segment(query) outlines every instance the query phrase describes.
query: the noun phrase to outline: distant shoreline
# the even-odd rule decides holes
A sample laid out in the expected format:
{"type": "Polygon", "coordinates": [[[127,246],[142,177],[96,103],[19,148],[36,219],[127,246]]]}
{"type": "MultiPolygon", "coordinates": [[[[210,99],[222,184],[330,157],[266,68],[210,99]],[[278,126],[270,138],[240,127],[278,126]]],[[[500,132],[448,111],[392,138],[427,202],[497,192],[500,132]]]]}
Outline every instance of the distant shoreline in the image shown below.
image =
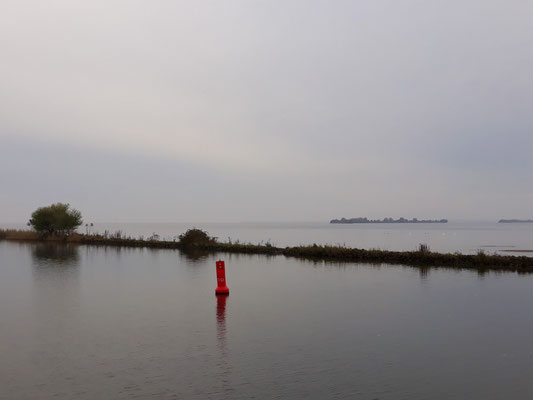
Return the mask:
{"type": "Polygon", "coordinates": [[[343,217],[340,219],[333,219],[329,222],[332,224],[363,224],[368,223],[368,224],[391,223],[448,223],[448,219],[432,220],[420,220],[416,218],[411,219],[399,218],[400,219],[385,218],[382,220],[370,220],[365,217],[352,218],[348,219],[343,217]]]}
{"type": "Polygon", "coordinates": [[[443,253],[431,252],[427,245],[421,244],[418,250],[408,251],[392,251],[372,249],[370,250],[328,245],[313,245],[279,248],[268,243],[255,245],[250,243],[228,242],[219,242],[212,237],[208,243],[193,244],[186,246],[178,241],[162,241],[155,237],[147,239],[137,239],[121,236],[120,231],[114,234],[104,235],[95,234],[87,235],[75,233],[68,237],[44,237],[36,232],[24,230],[0,230],[0,240],[21,241],[44,243],[72,244],[106,246],[169,249],[177,249],[187,254],[202,253],[206,254],[220,252],[291,257],[312,260],[382,264],[396,264],[414,266],[422,268],[444,267],[448,268],[505,271],[511,271],[523,273],[533,273],[533,258],[525,256],[508,256],[488,254],[481,251],[474,255],[455,253],[443,253]]]}
{"type": "Polygon", "coordinates": [[[533,220],[529,219],[524,220],[518,219],[501,219],[497,222],[500,223],[533,223],[533,220]]]}

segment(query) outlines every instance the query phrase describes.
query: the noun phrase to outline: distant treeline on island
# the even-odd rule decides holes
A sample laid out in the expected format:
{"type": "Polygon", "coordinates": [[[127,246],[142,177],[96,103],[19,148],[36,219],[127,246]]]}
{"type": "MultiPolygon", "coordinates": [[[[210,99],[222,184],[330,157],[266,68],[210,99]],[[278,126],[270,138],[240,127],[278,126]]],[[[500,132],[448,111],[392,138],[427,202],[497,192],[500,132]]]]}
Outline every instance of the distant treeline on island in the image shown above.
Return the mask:
{"type": "Polygon", "coordinates": [[[501,219],[497,222],[502,223],[533,223],[533,220],[529,219],[524,220],[518,219],[501,219]]]}
{"type": "Polygon", "coordinates": [[[352,218],[348,219],[344,218],[338,219],[334,219],[329,222],[331,223],[342,224],[365,223],[447,223],[448,221],[447,219],[433,220],[420,220],[416,218],[411,219],[407,219],[402,217],[398,219],[389,218],[385,218],[382,220],[370,220],[366,217],[352,218]]]}

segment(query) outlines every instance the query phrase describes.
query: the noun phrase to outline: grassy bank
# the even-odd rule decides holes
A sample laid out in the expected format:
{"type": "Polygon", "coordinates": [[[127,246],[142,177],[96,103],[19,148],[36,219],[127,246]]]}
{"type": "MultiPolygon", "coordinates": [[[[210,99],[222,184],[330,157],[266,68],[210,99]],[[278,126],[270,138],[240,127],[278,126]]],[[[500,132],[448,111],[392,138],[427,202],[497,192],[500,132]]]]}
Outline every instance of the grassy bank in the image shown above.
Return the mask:
{"type": "Polygon", "coordinates": [[[465,268],[483,270],[503,270],[527,273],[533,272],[533,258],[524,256],[507,256],[487,254],[483,252],[472,255],[431,252],[427,246],[421,245],[418,251],[403,251],[369,250],[328,245],[316,245],[287,247],[283,248],[273,246],[269,243],[263,244],[220,242],[200,230],[192,229],[179,236],[179,239],[172,241],[160,240],[157,234],[147,238],[125,236],[119,231],[114,233],[94,234],[89,235],[76,233],[66,237],[52,235],[44,236],[36,232],[25,230],[0,230],[0,240],[33,241],[50,241],[107,246],[143,247],[168,249],[191,250],[209,252],[220,252],[250,254],[279,255],[304,259],[334,261],[398,264],[426,267],[436,267],[465,268]]]}

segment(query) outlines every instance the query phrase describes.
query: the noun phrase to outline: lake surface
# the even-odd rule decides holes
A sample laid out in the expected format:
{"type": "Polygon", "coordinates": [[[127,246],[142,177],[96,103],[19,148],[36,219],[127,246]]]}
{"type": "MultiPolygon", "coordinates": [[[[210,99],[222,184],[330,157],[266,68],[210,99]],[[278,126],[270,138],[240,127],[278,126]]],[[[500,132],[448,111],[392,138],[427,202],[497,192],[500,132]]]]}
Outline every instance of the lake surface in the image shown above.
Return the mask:
{"type": "MultiPolygon", "coordinates": [[[[357,248],[408,251],[418,249],[419,243],[429,244],[431,251],[472,254],[482,250],[488,253],[533,256],[533,223],[462,222],[450,222],[445,224],[340,224],[318,223],[148,223],[95,223],[89,231],[99,233],[120,231],[125,235],[146,238],[154,234],[165,240],[173,240],[190,228],[195,227],[205,230],[212,236],[218,237],[220,241],[238,240],[255,244],[269,242],[279,247],[314,244],[339,244],[357,248]],[[513,252],[508,250],[529,250],[529,252],[513,252]]],[[[0,224],[0,228],[28,229],[24,224],[0,224]]],[[[86,228],[82,227],[78,230],[84,233],[86,228]]]]}
{"type": "Polygon", "coordinates": [[[436,269],[424,270],[408,267],[383,265],[314,263],[285,258],[247,255],[187,256],[175,250],[161,250],[30,244],[0,241],[0,399],[250,399],[254,398],[327,399],[346,398],[369,399],[474,399],[531,398],[533,394],[533,308],[533,275],[436,269]],[[229,297],[215,297],[215,262],[219,257],[226,260],[229,297]]]}

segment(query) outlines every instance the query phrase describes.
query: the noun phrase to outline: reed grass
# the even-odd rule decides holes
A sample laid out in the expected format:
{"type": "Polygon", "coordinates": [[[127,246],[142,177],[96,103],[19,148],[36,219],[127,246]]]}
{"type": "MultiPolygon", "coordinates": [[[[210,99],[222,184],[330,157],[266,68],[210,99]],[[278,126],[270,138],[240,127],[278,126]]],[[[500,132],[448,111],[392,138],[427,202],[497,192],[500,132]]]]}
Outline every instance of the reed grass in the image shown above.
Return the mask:
{"type": "Polygon", "coordinates": [[[9,240],[39,240],[40,236],[37,232],[28,230],[6,229],[0,229],[0,239],[9,240]]]}

